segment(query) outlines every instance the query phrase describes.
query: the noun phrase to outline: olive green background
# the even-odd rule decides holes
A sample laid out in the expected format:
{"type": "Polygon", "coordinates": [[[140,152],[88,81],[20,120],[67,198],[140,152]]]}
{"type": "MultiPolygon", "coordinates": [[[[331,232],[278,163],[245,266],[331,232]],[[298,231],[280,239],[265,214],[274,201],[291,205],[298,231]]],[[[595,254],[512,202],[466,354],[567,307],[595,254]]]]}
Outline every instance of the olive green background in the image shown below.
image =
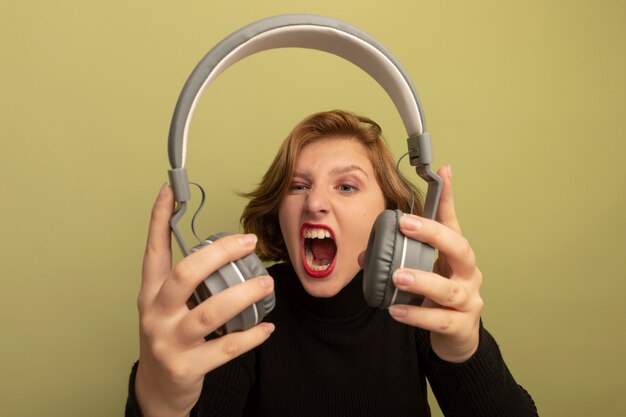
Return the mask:
{"type": "MultiPolygon", "coordinates": [[[[266,16],[292,12],[315,13],[339,18],[362,28],[387,46],[403,64],[419,91],[434,142],[435,165],[452,164],[458,213],[484,274],[484,322],[497,339],[515,377],[533,394],[542,416],[626,416],[625,255],[626,169],[623,121],[626,104],[626,2],[605,0],[505,1],[181,1],[1,1],[0,6],[1,79],[0,168],[2,232],[0,298],[0,416],[115,416],[123,413],[129,369],[138,355],[136,297],[147,224],[152,202],[167,176],[166,140],[171,115],[181,87],[197,62],[214,44],[239,27],[266,16]]],[[[244,201],[233,192],[249,189],[258,181],[283,137],[300,118],[320,110],[344,108],[369,115],[381,123],[397,156],[403,151],[405,135],[398,116],[382,89],[355,67],[335,57],[307,50],[268,51],[239,62],[207,89],[192,122],[188,163],[190,177],[204,185],[210,200],[197,225],[202,234],[236,229],[244,201]]]]}

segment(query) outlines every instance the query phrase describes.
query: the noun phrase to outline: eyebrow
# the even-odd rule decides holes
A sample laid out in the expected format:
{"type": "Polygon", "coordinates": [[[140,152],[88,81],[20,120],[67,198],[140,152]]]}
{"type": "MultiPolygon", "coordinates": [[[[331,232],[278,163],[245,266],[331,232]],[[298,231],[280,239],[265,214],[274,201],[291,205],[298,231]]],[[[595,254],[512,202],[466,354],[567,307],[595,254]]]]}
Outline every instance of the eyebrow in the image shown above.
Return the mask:
{"type": "Polygon", "coordinates": [[[369,179],[368,175],[362,168],[357,165],[348,165],[350,166],[342,167],[338,167],[334,168],[330,171],[330,175],[333,176],[337,176],[345,174],[354,171],[359,171],[361,172],[369,179]]]}
{"type": "MultiPolygon", "coordinates": [[[[369,180],[369,175],[360,167],[357,165],[350,165],[343,167],[336,167],[330,170],[329,174],[334,177],[349,173],[353,171],[358,171],[365,175],[369,180]]],[[[311,175],[301,172],[294,172],[294,177],[299,177],[308,180],[312,180],[311,175]]]]}

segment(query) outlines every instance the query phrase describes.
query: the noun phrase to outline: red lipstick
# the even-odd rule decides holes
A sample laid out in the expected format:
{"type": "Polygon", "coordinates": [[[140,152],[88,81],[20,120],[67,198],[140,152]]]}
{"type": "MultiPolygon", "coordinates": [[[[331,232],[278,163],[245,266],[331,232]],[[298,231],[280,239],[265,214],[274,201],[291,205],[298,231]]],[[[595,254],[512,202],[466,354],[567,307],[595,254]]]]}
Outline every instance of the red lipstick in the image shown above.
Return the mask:
{"type": "Polygon", "coordinates": [[[301,259],[304,270],[310,277],[320,279],[327,277],[332,273],[336,264],[336,255],[337,249],[333,230],[326,225],[309,223],[304,223],[301,227],[301,259]],[[321,260],[314,257],[316,253],[323,256],[325,260],[330,260],[329,264],[315,264],[321,260]]]}

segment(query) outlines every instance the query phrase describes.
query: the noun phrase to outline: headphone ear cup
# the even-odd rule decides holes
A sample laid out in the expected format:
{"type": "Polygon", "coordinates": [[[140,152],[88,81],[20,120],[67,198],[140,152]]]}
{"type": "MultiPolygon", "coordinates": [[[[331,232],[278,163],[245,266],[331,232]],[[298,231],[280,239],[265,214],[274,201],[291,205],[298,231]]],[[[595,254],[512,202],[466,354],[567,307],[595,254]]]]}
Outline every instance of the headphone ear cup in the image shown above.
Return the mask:
{"type": "Polygon", "coordinates": [[[372,307],[386,309],[392,304],[405,304],[422,305],[423,297],[419,295],[397,290],[392,279],[393,273],[399,268],[411,268],[432,271],[435,251],[431,246],[406,237],[399,230],[399,220],[405,214],[398,210],[385,210],[377,218],[372,229],[365,254],[364,265],[363,289],[366,302],[372,307]]]}
{"type": "MultiPolygon", "coordinates": [[[[254,252],[244,257],[229,263],[225,265],[207,277],[196,289],[196,293],[202,301],[226,289],[258,276],[269,274],[258,257],[254,252]]],[[[275,302],[275,297],[273,293],[253,305],[249,306],[218,329],[217,328],[216,333],[221,335],[232,332],[245,330],[252,327],[258,323],[274,308],[275,302]]],[[[206,240],[213,242],[229,234],[223,232],[211,236],[206,240]]],[[[200,246],[204,246],[208,243],[204,242],[200,246]]]]}
{"type": "Polygon", "coordinates": [[[366,302],[371,306],[377,308],[385,308],[389,306],[395,289],[391,278],[393,273],[401,265],[403,235],[399,232],[398,222],[402,212],[398,210],[385,210],[379,215],[374,223],[369,239],[364,261],[363,289],[366,302]]]}
{"type": "MultiPolygon", "coordinates": [[[[244,257],[235,261],[236,266],[239,268],[246,280],[260,276],[269,274],[262,262],[254,252],[252,252],[244,257]]],[[[272,311],[275,305],[275,295],[273,291],[272,293],[263,299],[256,303],[259,310],[259,322],[268,314],[272,311]]]]}

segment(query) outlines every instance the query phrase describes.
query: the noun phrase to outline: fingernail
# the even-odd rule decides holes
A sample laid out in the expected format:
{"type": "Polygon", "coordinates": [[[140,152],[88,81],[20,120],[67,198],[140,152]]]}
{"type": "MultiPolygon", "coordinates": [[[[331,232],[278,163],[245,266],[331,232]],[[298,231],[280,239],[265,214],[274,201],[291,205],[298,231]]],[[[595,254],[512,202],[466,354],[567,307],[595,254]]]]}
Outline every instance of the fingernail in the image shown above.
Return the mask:
{"type": "Polygon", "coordinates": [[[240,243],[245,246],[253,246],[257,241],[257,236],[254,234],[244,234],[246,235],[242,235],[239,239],[240,243]]]}
{"type": "Polygon", "coordinates": [[[272,323],[271,323],[264,322],[260,324],[267,335],[271,335],[275,329],[275,325],[272,323]]]}
{"type": "Polygon", "coordinates": [[[267,276],[263,276],[259,278],[259,282],[261,286],[261,287],[266,288],[271,287],[273,284],[273,280],[271,277],[267,276]]]}
{"type": "Polygon", "coordinates": [[[415,231],[419,230],[422,226],[422,225],[421,221],[414,217],[407,215],[400,217],[400,225],[404,227],[407,231],[415,231]]]}
{"type": "Polygon", "coordinates": [[[389,307],[389,312],[392,316],[397,317],[399,318],[404,317],[407,315],[407,311],[406,307],[395,305],[393,305],[389,307]]]}
{"type": "Polygon", "coordinates": [[[394,273],[393,279],[395,284],[399,286],[407,286],[413,283],[414,281],[414,276],[406,271],[399,270],[394,273]]]}
{"type": "Polygon", "coordinates": [[[448,179],[451,180],[452,178],[452,170],[451,165],[448,165],[448,179]]]}

